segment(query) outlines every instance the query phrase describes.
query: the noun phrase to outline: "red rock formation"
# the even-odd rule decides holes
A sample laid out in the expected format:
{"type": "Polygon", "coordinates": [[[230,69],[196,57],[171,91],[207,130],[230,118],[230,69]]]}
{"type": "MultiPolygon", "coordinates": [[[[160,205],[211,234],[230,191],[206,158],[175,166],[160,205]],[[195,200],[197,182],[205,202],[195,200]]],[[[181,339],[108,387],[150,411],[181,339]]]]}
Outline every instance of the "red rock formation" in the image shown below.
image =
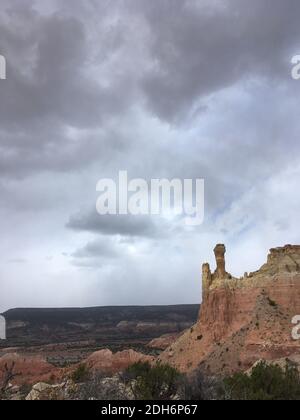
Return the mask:
{"type": "Polygon", "coordinates": [[[2,383],[5,373],[5,365],[11,367],[14,363],[14,368],[13,372],[17,374],[14,378],[12,382],[17,385],[30,384],[34,384],[38,382],[46,382],[58,380],[62,377],[62,370],[55,367],[46,362],[42,357],[36,356],[31,357],[29,356],[25,356],[15,353],[10,353],[5,355],[0,358],[0,383],[2,383]]]}
{"type": "Polygon", "coordinates": [[[219,244],[215,247],[214,251],[216,262],[217,267],[214,273],[212,274],[208,263],[203,264],[202,269],[202,283],[203,299],[205,301],[206,295],[213,283],[216,284],[217,280],[219,285],[223,283],[225,280],[232,279],[232,276],[226,272],[226,267],[225,258],[226,248],[224,244],[219,244]]]}
{"type": "Polygon", "coordinates": [[[5,372],[5,364],[9,367],[14,363],[14,372],[18,375],[11,381],[13,385],[20,385],[27,384],[32,385],[40,382],[51,383],[58,383],[69,377],[80,365],[84,364],[92,371],[98,371],[110,375],[121,371],[133,364],[140,361],[146,362],[147,361],[152,362],[155,358],[131,350],[127,350],[113,354],[110,350],[105,349],[92,353],[88,358],[77,364],[75,364],[68,368],[58,368],[46,362],[45,359],[39,356],[31,356],[14,353],[8,353],[0,358],[0,384],[2,383],[5,372]]]}
{"type": "Polygon", "coordinates": [[[158,338],[152,340],[148,345],[148,347],[155,349],[165,350],[167,348],[179,339],[179,338],[183,333],[184,332],[180,332],[181,333],[166,334],[158,338]]]}
{"type": "Polygon", "coordinates": [[[94,353],[87,358],[85,362],[88,368],[92,370],[97,370],[109,374],[113,374],[117,372],[121,371],[125,369],[131,365],[140,361],[144,362],[148,361],[151,362],[155,359],[153,357],[141,354],[132,350],[127,350],[113,354],[111,351],[106,349],[107,350],[101,350],[94,353]]]}
{"type": "Polygon", "coordinates": [[[226,278],[225,261],[225,256],[226,250],[225,245],[221,244],[220,244],[216,246],[214,250],[216,260],[217,268],[214,275],[215,278],[224,279],[226,278]]]}
{"type": "Polygon", "coordinates": [[[219,245],[216,252],[217,266],[216,274],[210,275],[210,269],[204,264],[203,291],[203,300],[198,323],[166,351],[161,355],[161,359],[176,366],[183,371],[189,371],[201,364],[214,373],[232,372],[236,370],[249,368],[256,360],[263,358],[270,360],[300,353],[300,342],[293,340],[291,334],[292,328],[291,319],[300,312],[300,247],[291,245],[271,250],[267,263],[260,270],[241,279],[237,279],[226,273],[225,262],[221,260],[226,248],[219,245]]]}

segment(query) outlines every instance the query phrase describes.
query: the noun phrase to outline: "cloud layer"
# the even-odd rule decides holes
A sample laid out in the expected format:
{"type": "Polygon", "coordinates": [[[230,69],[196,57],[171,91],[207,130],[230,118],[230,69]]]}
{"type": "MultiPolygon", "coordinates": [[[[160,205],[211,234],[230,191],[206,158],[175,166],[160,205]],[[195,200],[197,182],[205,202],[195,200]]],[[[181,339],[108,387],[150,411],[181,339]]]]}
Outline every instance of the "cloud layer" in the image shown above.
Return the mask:
{"type": "Polygon", "coordinates": [[[192,303],[200,301],[200,266],[203,261],[213,262],[212,249],[216,242],[227,243],[229,268],[236,276],[255,269],[264,261],[268,248],[291,242],[300,243],[297,219],[300,203],[297,187],[300,181],[298,103],[300,85],[291,78],[291,57],[299,53],[300,26],[298,20],[300,5],[298,0],[224,0],[220,1],[170,0],[151,2],[146,0],[114,1],[31,1],[3,0],[0,15],[0,53],[7,59],[7,80],[0,82],[0,227],[2,232],[0,271],[1,296],[0,310],[18,306],[74,306],[118,304],[192,303]],[[119,170],[127,170],[131,178],[204,178],[206,183],[205,224],[188,230],[181,220],[158,217],[100,217],[95,210],[97,181],[101,178],[117,178],[119,170]]]}

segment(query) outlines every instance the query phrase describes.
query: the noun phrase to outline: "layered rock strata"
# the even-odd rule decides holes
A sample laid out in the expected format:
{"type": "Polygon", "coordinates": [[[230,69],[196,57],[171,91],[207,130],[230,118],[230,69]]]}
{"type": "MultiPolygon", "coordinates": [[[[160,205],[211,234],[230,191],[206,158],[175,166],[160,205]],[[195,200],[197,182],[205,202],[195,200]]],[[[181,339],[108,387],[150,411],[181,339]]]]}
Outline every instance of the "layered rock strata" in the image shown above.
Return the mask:
{"type": "Polygon", "coordinates": [[[271,360],[286,357],[300,353],[300,341],[292,339],[292,318],[300,314],[300,246],[287,245],[281,248],[271,249],[267,262],[257,272],[245,274],[243,278],[236,278],[226,272],[225,259],[225,245],[216,245],[215,254],[217,267],[213,274],[208,263],[204,264],[202,271],[202,291],[203,299],[198,322],[161,355],[161,360],[172,364],[183,371],[191,371],[200,365],[214,373],[223,373],[247,369],[259,359],[271,360]]]}

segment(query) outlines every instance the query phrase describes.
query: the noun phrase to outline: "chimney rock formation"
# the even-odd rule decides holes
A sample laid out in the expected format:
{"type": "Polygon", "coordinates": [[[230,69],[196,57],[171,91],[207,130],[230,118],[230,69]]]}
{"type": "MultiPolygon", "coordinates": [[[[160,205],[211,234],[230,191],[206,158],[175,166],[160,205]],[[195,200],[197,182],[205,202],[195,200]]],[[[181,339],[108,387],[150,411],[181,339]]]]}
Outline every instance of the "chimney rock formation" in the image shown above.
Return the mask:
{"type": "Polygon", "coordinates": [[[183,371],[190,371],[200,366],[214,374],[221,374],[248,369],[259,359],[271,360],[300,354],[300,340],[292,339],[292,320],[296,315],[300,315],[300,246],[287,245],[279,248],[271,249],[266,263],[258,271],[236,278],[226,272],[225,259],[226,247],[218,244],[214,250],[217,267],[213,274],[208,263],[204,264],[202,268],[202,281],[203,299],[197,324],[180,337],[175,343],[160,356],[161,360],[171,364],[183,371]]]}
{"type": "Polygon", "coordinates": [[[216,262],[217,267],[214,273],[212,275],[210,267],[208,263],[203,264],[202,269],[202,279],[203,301],[206,295],[213,284],[215,286],[224,284],[226,280],[232,279],[232,276],[226,272],[226,267],[225,258],[226,248],[224,244],[219,244],[215,247],[214,251],[216,262]]]}

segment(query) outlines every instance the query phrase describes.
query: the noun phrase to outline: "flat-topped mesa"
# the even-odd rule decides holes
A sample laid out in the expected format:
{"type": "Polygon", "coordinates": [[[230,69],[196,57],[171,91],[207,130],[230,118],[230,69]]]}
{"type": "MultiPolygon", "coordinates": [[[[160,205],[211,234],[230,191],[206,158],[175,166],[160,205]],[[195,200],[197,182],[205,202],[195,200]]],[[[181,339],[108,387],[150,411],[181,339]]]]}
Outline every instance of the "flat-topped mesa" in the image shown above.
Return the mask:
{"type": "Polygon", "coordinates": [[[296,257],[296,259],[300,259],[300,245],[286,245],[283,247],[279,247],[271,249],[269,254],[268,257],[268,263],[270,263],[274,260],[279,259],[288,255],[288,256],[292,257],[296,257]]]}
{"type": "Polygon", "coordinates": [[[226,248],[224,244],[217,244],[214,250],[216,261],[217,268],[213,274],[211,272],[210,267],[208,263],[203,264],[202,269],[202,282],[203,298],[207,294],[210,288],[214,282],[218,282],[221,286],[227,280],[232,279],[232,276],[226,272],[226,267],[225,258],[226,248]]]}
{"type": "Polygon", "coordinates": [[[271,249],[267,259],[267,263],[262,266],[257,272],[251,274],[250,276],[262,276],[260,275],[269,276],[273,276],[277,274],[287,273],[300,273],[300,245],[285,245],[284,247],[280,247],[271,249]]]}

